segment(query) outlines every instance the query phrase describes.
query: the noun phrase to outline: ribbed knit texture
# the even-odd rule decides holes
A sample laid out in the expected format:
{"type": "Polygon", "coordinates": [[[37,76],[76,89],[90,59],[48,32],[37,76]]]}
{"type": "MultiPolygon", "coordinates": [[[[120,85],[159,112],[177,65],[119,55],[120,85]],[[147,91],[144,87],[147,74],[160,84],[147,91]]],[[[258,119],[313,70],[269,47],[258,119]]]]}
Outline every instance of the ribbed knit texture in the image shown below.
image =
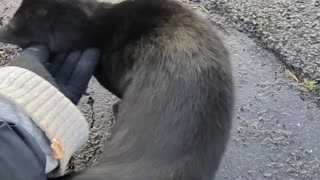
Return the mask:
{"type": "Polygon", "coordinates": [[[46,134],[49,140],[56,139],[60,141],[64,152],[64,157],[59,160],[59,169],[50,174],[50,177],[55,177],[63,175],[71,157],[86,141],[89,135],[89,128],[85,119],[76,106],[57,89],[44,79],[34,73],[24,69],[16,67],[5,67],[0,69],[0,94],[10,100],[26,112],[26,113],[46,134]]]}

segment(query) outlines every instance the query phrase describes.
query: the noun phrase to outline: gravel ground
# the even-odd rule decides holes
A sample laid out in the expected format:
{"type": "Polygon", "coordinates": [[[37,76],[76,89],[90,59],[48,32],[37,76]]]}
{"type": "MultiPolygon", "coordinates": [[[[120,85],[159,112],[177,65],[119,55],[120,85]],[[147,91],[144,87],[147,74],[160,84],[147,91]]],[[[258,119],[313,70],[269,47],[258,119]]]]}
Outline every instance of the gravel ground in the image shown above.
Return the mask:
{"type": "MultiPolygon", "coordinates": [[[[223,15],[222,22],[237,28],[240,31],[249,34],[249,36],[257,39],[259,44],[274,52],[285,65],[296,74],[300,81],[305,78],[316,86],[320,80],[320,0],[189,0],[193,2],[199,3],[210,13],[223,15]]],[[[320,87],[319,85],[310,90],[317,91],[317,95],[320,96],[320,87]]]]}

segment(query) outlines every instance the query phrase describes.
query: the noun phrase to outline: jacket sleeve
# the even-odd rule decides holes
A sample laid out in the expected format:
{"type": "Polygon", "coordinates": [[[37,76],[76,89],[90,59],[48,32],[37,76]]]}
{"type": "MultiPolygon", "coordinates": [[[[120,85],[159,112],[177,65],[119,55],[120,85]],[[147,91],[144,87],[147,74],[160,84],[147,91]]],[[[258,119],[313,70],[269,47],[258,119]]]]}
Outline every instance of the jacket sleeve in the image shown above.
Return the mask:
{"type": "MultiPolygon", "coordinates": [[[[23,136],[27,139],[28,139],[32,138],[37,144],[40,149],[41,149],[41,153],[44,153],[46,160],[44,165],[46,174],[49,173],[58,167],[58,160],[55,159],[53,155],[52,151],[50,147],[50,143],[44,132],[36,125],[30,117],[23,112],[23,110],[18,107],[13,103],[0,95],[0,122],[5,123],[12,125],[19,126],[20,128],[16,130],[18,130],[22,128],[25,132],[26,131],[29,136],[23,136]]],[[[0,147],[3,147],[2,142],[0,139],[0,147]]]]}
{"type": "Polygon", "coordinates": [[[46,180],[45,167],[46,161],[44,153],[41,150],[38,145],[33,139],[31,135],[20,126],[12,123],[8,123],[0,119],[0,148],[1,146],[0,155],[0,161],[1,159],[0,168],[0,175],[1,179],[8,180],[46,180]]]}
{"type": "MultiPolygon", "coordinates": [[[[4,117],[4,114],[0,114],[0,118],[5,119],[9,122],[24,128],[33,138],[45,155],[47,160],[45,172],[47,172],[55,166],[54,162],[57,162],[59,166],[47,175],[49,177],[58,177],[64,175],[66,169],[69,161],[73,154],[83,146],[87,140],[89,135],[89,128],[85,119],[76,106],[57,89],[44,79],[32,72],[18,67],[3,67],[0,71],[0,103],[4,101],[4,104],[12,104],[12,108],[15,109],[15,115],[21,113],[28,117],[27,119],[31,120],[31,124],[21,118],[23,116],[13,117],[4,117]]],[[[13,114],[11,113],[4,113],[6,114],[13,114]]]]}

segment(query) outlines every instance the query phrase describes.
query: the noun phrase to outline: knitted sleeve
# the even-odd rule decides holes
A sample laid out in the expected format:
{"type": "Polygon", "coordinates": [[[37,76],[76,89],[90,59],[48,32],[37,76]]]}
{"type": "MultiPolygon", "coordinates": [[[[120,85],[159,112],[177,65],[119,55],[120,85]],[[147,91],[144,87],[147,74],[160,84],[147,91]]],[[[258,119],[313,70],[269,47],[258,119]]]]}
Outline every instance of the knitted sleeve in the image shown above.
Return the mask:
{"type": "Polygon", "coordinates": [[[62,176],[64,173],[71,157],[86,141],[89,135],[89,128],[85,119],[76,106],[57,89],[44,79],[32,72],[18,67],[4,67],[0,69],[0,95],[10,101],[23,110],[46,135],[51,144],[51,148],[55,157],[59,162],[59,168],[50,175],[53,177],[62,176]]]}

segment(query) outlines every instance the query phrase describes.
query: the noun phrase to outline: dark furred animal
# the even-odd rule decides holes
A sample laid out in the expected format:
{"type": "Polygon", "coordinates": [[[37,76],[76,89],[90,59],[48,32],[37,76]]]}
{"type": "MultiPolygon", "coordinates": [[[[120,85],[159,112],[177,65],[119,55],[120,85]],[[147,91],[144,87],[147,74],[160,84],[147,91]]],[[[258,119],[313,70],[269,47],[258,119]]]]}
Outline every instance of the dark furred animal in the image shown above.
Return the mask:
{"type": "Polygon", "coordinates": [[[106,143],[104,152],[101,156],[97,165],[77,175],[61,178],[80,180],[209,180],[213,179],[225,150],[229,135],[233,111],[233,81],[228,53],[222,41],[217,35],[208,22],[174,0],[130,0],[114,5],[100,3],[88,0],[24,0],[21,6],[8,26],[0,30],[0,40],[17,44],[23,47],[33,43],[45,43],[54,51],[62,52],[90,46],[98,47],[104,53],[94,75],[103,86],[122,99],[119,108],[111,142],[106,143]]]}

